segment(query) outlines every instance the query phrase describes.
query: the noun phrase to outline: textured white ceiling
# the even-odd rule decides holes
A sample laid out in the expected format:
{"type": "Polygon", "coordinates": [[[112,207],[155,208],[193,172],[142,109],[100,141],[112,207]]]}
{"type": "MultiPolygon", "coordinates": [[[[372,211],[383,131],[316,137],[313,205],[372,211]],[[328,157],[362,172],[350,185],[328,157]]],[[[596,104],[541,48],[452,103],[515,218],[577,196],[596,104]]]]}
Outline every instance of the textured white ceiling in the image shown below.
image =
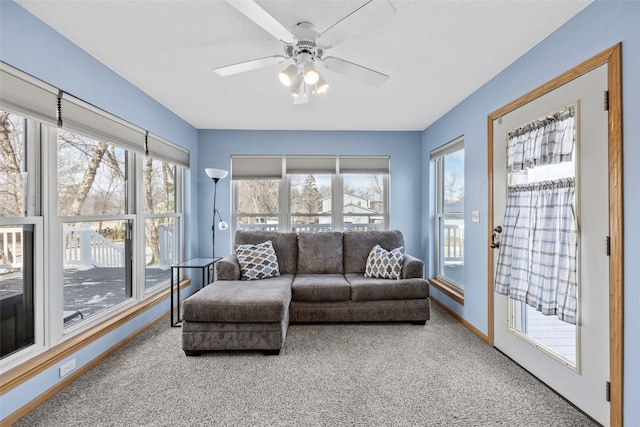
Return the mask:
{"type": "MultiPolygon", "coordinates": [[[[397,130],[423,130],[585,7],[591,0],[471,0],[391,0],[398,13],[376,30],[359,36],[329,50],[330,54],[387,74],[391,77],[381,88],[374,88],[330,71],[320,71],[331,86],[326,94],[313,96],[308,105],[293,105],[289,91],[278,82],[277,74],[283,66],[279,65],[222,78],[212,72],[214,68],[247,60],[283,53],[281,43],[224,1],[130,0],[17,0],[21,5],[79,46],[194,126],[203,129],[397,130]]],[[[363,4],[367,0],[259,0],[259,4],[289,29],[304,20],[313,23],[318,31],[324,30],[363,4]]]]}

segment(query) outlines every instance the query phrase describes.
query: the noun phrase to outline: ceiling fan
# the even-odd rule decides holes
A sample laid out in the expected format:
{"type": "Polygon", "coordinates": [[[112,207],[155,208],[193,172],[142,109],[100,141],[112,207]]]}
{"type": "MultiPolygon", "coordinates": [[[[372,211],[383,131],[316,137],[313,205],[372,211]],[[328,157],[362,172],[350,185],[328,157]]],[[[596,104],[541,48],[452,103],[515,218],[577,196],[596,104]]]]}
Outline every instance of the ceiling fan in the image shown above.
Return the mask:
{"type": "Polygon", "coordinates": [[[214,69],[214,72],[221,76],[233,75],[289,61],[290,65],[279,74],[280,83],[290,88],[295,104],[308,103],[311,93],[321,94],[327,91],[328,85],[315,67],[317,63],[327,69],[358,80],[378,88],[388,79],[388,75],[336,57],[326,55],[327,50],[353,37],[375,28],[397,12],[389,0],[371,0],[322,32],[316,31],[312,23],[300,22],[290,31],[253,0],[227,0],[228,3],[283,43],[284,55],[277,55],[251,60],[214,69]]]}

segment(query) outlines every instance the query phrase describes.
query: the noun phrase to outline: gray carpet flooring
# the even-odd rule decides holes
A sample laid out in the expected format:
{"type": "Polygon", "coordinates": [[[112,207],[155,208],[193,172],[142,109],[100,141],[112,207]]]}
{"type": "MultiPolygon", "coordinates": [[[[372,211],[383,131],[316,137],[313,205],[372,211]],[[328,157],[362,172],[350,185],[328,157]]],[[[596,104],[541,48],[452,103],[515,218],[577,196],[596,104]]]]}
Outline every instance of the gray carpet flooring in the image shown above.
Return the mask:
{"type": "Polygon", "coordinates": [[[284,349],[278,357],[251,352],[227,352],[207,353],[200,357],[187,358],[181,350],[179,328],[170,328],[163,319],[104,362],[81,377],[17,422],[15,426],[532,426],[592,426],[596,424],[503,355],[486,344],[438,307],[433,305],[432,319],[424,327],[400,323],[291,325],[284,349]]]}

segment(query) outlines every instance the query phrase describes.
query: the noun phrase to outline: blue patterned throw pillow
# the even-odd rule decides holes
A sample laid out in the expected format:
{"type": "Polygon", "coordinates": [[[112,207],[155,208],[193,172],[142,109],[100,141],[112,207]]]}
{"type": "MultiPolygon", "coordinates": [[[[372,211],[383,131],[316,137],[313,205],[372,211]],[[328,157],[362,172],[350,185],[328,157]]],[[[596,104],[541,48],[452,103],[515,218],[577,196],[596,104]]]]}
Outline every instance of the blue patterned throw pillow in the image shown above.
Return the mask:
{"type": "Polygon", "coordinates": [[[394,249],[390,251],[386,250],[379,245],[375,245],[370,252],[367,259],[364,276],[371,278],[392,279],[396,280],[401,278],[404,250],[403,246],[394,249]]]}
{"type": "Polygon", "coordinates": [[[239,245],[236,249],[236,253],[240,267],[241,273],[241,280],[255,280],[280,276],[277,257],[273,248],[272,241],[270,240],[259,244],[253,244],[239,245]]]}

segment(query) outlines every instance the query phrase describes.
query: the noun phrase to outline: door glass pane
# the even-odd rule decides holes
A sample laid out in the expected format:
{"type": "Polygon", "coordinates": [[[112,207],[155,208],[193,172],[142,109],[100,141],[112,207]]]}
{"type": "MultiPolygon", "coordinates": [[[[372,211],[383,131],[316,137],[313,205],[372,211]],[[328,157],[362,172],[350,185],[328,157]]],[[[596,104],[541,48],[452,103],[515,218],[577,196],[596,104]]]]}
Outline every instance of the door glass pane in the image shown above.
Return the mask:
{"type": "Polygon", "coordinates": [[[27,346],[34,344],[34,262],[34,225],[22,225],[20,226],[0,226],[0,328],[1,332],[0,357],[4,357],[27,346]]]}
{"type": "MultiPolygon", "coordinates": [[[[523,302],[510,299],[510,327],[524,337],[550,353],[574,366],[577,364],[576,354],[577,350],[577,326],[560,320],[557,316],[545,315],[523,302]]],[[[575,147],[572,160],[556,164],[537,166],[523,171],[508,173],[508,179],[509,185],[529,184],[560,179],[576,177],[575,147]]]]}
{"type": "Polygon", "coordinates": [[[131,259],[130,220],[106,220],[89,222],[67,222],[63,224],[63,245],[64,265],[63,272],[64,292],[64,323],[65,327],[94,315],[99,312],[122,302],[131,297],[131,259]]]}

